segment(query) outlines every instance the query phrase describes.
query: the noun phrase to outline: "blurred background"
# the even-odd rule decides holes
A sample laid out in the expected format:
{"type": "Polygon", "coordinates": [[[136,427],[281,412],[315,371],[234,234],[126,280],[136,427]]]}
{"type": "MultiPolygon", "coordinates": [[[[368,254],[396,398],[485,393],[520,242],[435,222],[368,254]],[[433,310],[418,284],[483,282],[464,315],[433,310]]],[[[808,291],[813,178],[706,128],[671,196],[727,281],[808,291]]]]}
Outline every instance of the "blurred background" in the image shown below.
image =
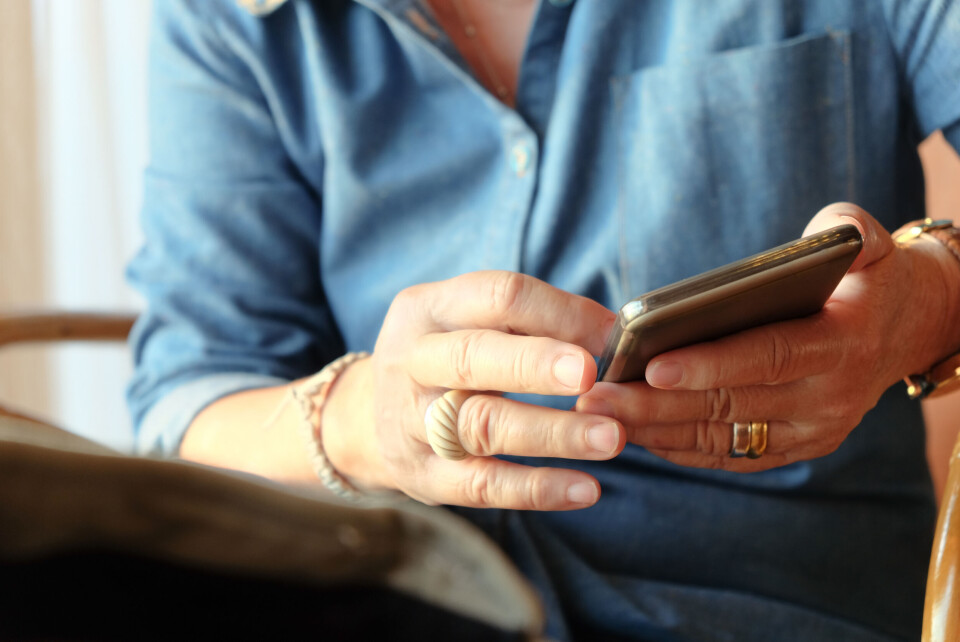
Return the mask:
{"type": "MultiPolygon", "coordinates": [[[[0,0],[0,312],[43,309],[135,311],[142,305],[123,280],[124,265],[139,245],[138,213],[141,196],[141,176],[147,160],[146,111],[147,52],[150,0],[0,0]]],[[[122,392],[130,372],[128,352],[122,345],[61,345],[54,349],[30,346],[0,351],[0,404],[47,420],[118,449],[128,450],[132,440],[122,392]]],[[[960,158],[937,134],[920,146],[927,177],[930,217],[960,219],[960,158]]],[[[945,460],[960,423],[960,394],[926,405],[928,420],[941,426],[929,446],[945,460]]]]}
{"type": "MultiPolygon", "coordinates": [[[[45,308],[96,310],[136,310],[141,304],[123,280],[124,265],[139,245],[138,213],[143,171],[147,157],[146,116],[146,65],[150,0],[0,0],[0,313],[45,308]]],[[[10,348],[0,353],[0,404],[43,418],[126,451],[132,441],[122,393],[131,368],[123,345],[66,345],[53,349],[29,346],[10,348]]]]}

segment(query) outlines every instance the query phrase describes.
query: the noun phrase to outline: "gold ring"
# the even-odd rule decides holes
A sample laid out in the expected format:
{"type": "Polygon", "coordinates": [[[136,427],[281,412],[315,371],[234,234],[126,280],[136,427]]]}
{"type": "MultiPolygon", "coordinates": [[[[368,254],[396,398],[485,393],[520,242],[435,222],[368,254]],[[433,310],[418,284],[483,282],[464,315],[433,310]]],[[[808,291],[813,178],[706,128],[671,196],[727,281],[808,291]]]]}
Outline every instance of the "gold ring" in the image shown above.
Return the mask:
{"type": "Polygon", "coordinates": [[[747,458],[756,459],[762,456],[767,447],[768,425],[768,421],[750,422],[750,445],[746,454],[747,458]]]}
{"type": "Polygon", "coordinates": [[[764,421],[758,422],[739,422],[732,424],[733,434],[730,456],[736,458],[745,456],[754,460],[762,456],[767,446],[768,422],[764,421]]]}
{"type": "Polygon", "coordinates": [[[458,425],[458,417],[459,411],[464,401],[475,393],[470,391],[460,390],[449,390],[440,397],[434,400],[428,407],[424,419],[428,442],[435,453],[443,458],[456,461],[464,459],[468,455],[459,438],[458,425]]]}

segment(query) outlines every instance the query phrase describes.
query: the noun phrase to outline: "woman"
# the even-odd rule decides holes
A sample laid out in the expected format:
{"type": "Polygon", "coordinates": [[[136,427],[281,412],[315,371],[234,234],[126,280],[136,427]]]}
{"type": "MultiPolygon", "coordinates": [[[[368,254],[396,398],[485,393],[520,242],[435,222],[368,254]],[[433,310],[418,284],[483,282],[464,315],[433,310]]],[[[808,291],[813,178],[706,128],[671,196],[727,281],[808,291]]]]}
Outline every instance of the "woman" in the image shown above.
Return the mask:
{"type": "Polygon", "coordinates": [[[150,303],[133,336],[138,369],[129,394],[142,448],[291,481],[321,483],[341,495],[388,488],[428,503],[448,504],[495,539],[541,591],[553,638],[911,640],[917,633],[934,515],[919,408],[894,383],[960,350],[960,262],[944,243],[922,240],[896,245],[888,233],[923,211],[922,179],[914,145],[935,128],[960,145],[960,45],[948,35],[960,18],[954,3],[724,2],[707,8],[692,2],[474,0],[274,2],[251,13],[228,1],[159,0],[152,48],[152,156],[143,215],[147,241],[129,273],[150,303]],[[844,221],[861,228],[864,252],[821,313],[659,356],[647,367],[645,383],[594,385],[595,363],[620,303],[637,294],[844,221]],[[756,425],[768,438],[751,459],[730,456],[737,425],[756,425]],[[431,407],[441,396],[453,401],[450,452],[427,440],[439,426],[431,407]],[[371,358],[337,357],[371,349],[371,358]]]}

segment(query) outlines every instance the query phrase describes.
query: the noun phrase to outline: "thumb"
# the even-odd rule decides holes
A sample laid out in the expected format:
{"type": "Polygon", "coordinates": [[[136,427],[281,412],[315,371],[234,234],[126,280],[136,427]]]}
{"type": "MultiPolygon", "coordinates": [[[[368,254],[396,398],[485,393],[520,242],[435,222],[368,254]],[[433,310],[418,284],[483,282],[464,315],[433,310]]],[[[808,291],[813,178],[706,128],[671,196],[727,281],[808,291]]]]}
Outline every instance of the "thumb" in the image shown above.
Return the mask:
{"type": "Polygon", "coordinates": [[[896,247],[889,233],[876,219],[863,209],[851,203],[838,202],[829,205],[820,210],[810,221],[803,232],[805,236],[826,230],[839,225],[848,224],[855,225],[859,230],[863,239],[863,248],[848,272],[855,272],[863,269],[888,255],[896,247]]]}

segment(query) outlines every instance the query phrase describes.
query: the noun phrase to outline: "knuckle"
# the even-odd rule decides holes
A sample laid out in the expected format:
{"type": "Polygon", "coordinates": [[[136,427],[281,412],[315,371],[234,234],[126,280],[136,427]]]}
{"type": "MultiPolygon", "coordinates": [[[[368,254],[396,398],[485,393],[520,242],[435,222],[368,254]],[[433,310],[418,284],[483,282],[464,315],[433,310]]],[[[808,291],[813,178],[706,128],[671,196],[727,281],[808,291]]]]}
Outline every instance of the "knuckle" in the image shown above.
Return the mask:
{"type": "Polygon", "coordinates": [[[701,420],[696,423],[696,450],[704,455],[715,456],[722,456],[727,454],[729,450],[726,443],[721,439],[716,425],[708,421],[701,420]]]}
{"type": "Polygon", "coordinates": [[[526,277],[518,273],[506,271],[495,272],[489,283],[489,299],[493,310],[498,314],[502,315],[516,309],[521,304],[526,286],[526,277]]]}
{"type": "Polygon", "coordinates": [[[543,367],[544,361],[539,353],[530,346],[525,343],[517,352],[514,356],[511,366],[511,374],[514,381],[522,388],[527,389],[531,389],[535,387],[540,376],[541,367],[543,367]]]}
{"type": "Polygon", "coordinates": [[[495,399],[481,395],[472,397],[463,404],[458,419],[458,427],[460,440],[467,451],[475,455],[487,455],[500,454],[500,446],[495,427],[497,423],[497,406],[495,399]]]}
{"type": "Polygon", "coordinates": [[[462,334],[453,343],[450,353],[450,368],[455,379],[453,385],[457,387],[468,386],[473,380],[474,373],[473,366],[479,347],[479,338],[478,334],[471,332],[462,334]]]}
{"type": "Polygon", "coordinates": [[[510,367],[511,371],[512,379],[516,382],[522,385],[526,385],[530,377],[529,368],[527,364],[527,360],[524,357],[524,351],[520,350],[514,357],[510,367]]]}
{"type": "Polygon", "coordinates": [[[392,300],[385,316],[381,329],[380,337],[388,337],[395,340],[399,337],[408,335],[417,329],[430,315],[428,308],[430,304],[425,285],[416,285],[404,289],[397,293],[392,300]]]}
{"type": "Polygon", "coordinates": [[[414,307],[417,301],[421,298],[422,286],[417,285],[406,288],[397,293],[393,300],[391,308],[408,309],[414,307]]]}
{"type": "Polygon", "coordinates": [[[397,293],[392,300],[386,313],[379,338],[381,339],[387,335],[396,333],[396,328],[402,327],[415,309],[416,304],[415,301],[417,295],[411,292],[412,288],[407,288],[397,293]]]}
{"type": "Polygon", "coordinates": [[[463,482],[461,492],[467,506],[486,507],[491,506],[490,500],[491,484],[488,473],[482,469],[478,469],[463,482]]]}
{"type": "Polygon", "coordinates": [[[551,504],[551,486],[549,478],[544,470],[536,470],[530,477],[527,490],[527,500],[532,510],[545,510],[549,508],[551,504]]]}
{"type": "Polygon", "coordinates": [[[794,356],[794,351],[788,340],[779,332],[773,332],[769,335],[771,344],[769,352],[771,359],[768,372],[766,377],[767,383],[782,383],[788,379],[794,356]]]}
{"type": "Polygon", "coordinates": [[[729,389],[725,388],[715,388],[707,391],[707,403],[709,420],[726,423],[731,423],[733,400],[729,389]]]}

